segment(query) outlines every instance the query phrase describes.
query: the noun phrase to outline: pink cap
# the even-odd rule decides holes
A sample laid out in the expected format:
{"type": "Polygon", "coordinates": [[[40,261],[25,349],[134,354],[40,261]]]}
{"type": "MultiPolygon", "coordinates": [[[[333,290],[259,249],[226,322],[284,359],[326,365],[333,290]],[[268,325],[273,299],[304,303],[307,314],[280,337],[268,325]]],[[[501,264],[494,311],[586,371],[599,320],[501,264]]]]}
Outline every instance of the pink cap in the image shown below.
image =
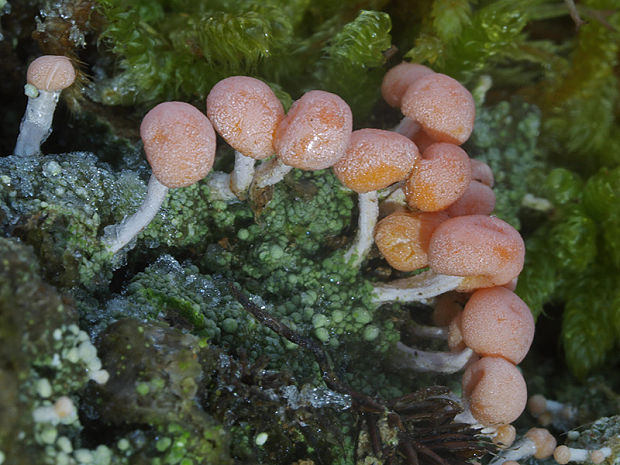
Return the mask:
{"type": "Polygon", "coordinates": [[[207,114],[216,131],[236,150],[246,156],[256,159],[263,159],[275,154],[273,140],[277,126],[284,117],[284,110],[281,103],[268,85],[257,79],[245,76],[232,76],[218,82],[212,89],[207,98],[207,114]]]}
{"type": "Polygon", "coordinates": [[[429,246],[429,264],[432,270],[441,274],[479,278],[484,278],[478,282],[472,280],[472,286],[460,290],[468,290],[477,287],[489,287],[506,284],[517,276],[523,268],[525,249],[523,240],[517,231],[507,223],[497,218],[480,215],[469,215],[451,218],[439,225],[433,234],[429,246]]]}
{"type": "Polygon", "coordinates": [[[533,317],[527,305],[513,292],[503,287],[494,287],[485,289],[480,289],[473,293],[466,305],[461,318],[461,330],[465,344],[475,352],[483,356],[491,356],[502,357],[515,364],[520,363],[526,355],[534,338],[535,325],[533,317]]]}
{"type": "Polygon", "coordinates": [[[216,142],[215,133],[207,117],[193,106],[185,102],[163,102],[149,111],[142,120],[140,131],[147,159],[157,180],[169,188],[186,187],[205,177],[211,169],[214,161],[216,142]]]}
{"type": "Polygon", "coordinates": [[[472,179],[481,182],[489,187],[493,187],[494,183],[494,178],[493,173],[489,165],[481,161],[474,158],[470,158],[470,160],[472,171],[472,179]]]}
{"type": "Polygon", "coordinates": [[[492,189],[487,185],[475,180],[472,180],[462,196],[453,203],[445,210],[448,215],[452,217],[456,216],[473,215],[487,215],[491,214],[495,207],[495,202],[496,198],[492,189]]]}
{"type": "Polygon", "coordinates": [[[417,79],[408,89],[403,96],[401,109],[404,115],[418,122],[429,136],[438,141],[452,143],[460,145],[468,139],[473,129],[475,114],[475,106],[473,98],[469,91],[453,78],[439,73],[433,73],[417,79]]]}
{"type": "Polygon", "coordinates": [[[364,193],[383,188],[405,179],[413,168],[415,162],[419,157],[419,153],[415,144],[409,139],[395,132],[377,129],[361,129],[353,132],[345,155],[333,167],[334,173],[342,183],[351,189],[359,193],[364,193]]]}
{"type": "Polygon", "coordinates": [[[549,458],[553,454],[557,444],[555,437],[545,428],[532,428],[525,433],[525,437],[529,439],[534,443],[536,451],[534,455],[535,458],[540,460],[549,458]]]}
{"type": "Polygon", "coordinates": [[[403,62],[391,68],[385,75],[381,87],[381,92],[383,97],[388,104],[393,107],[400,107],[402,98],[409,86],[419,78],[430,74],[435,73],[430,68],[416,63],[403,62]]]}
{"type": "Polygon", "coordinates": [[[76,75],[75,70],[69,58],[63,56],[48,55],[39,57],[32,62],[28,68],[27,73],[27,82],[42,90],[53,92],[62,90],[68,87],[74,82],[76,75]]]}
{"type": "Polygon", "coordinates": [[[468,403],[471,413],[477,421],[486,426],[511,423],[519,417],[525,408],[527,400],[527,391],[526,384],[520,372],[515,365],[502,358],[496,357],[484,357],[470,365],[464,372],[462,380],[463,394],[468,403]]]}
{"type": "Polygon", "coordinates": [[[427,212],[443,210],[462,196],[471,180],[471,167],[469,158],[465,151],[456,145],[447,143],[435,143],[428,147],[421,158],[417,160],[412,172],[406,184],[406,195],[408,204],[412,208],[427,212]]]}
{"type": "Polygon", "coordinates": [[[284,164],[306,170],[315,170],[328,168],[343,157],[351,136],[352,128],[352,113],[345,101],[335,94],[319,90],[315,90],[306,93],[292,105],[288,113],[276,130],[275,147],[277,155],[284,164]]]}

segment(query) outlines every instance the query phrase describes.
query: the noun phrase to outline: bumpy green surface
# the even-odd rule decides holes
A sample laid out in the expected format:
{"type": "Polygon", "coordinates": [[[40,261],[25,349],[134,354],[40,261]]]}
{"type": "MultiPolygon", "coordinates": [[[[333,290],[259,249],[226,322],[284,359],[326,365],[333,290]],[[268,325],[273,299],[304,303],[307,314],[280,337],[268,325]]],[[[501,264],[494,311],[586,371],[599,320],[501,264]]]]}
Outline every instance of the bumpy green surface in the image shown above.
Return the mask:
{"type": "Polygon", "coordinates": [[[34,246],[49,279],[53,282],[67,287],[79,284],[94,287],[104,284],[110,279],[112,269],[119,264],[105,252],[99,240],[100,230],[104,225],[120,221],[127,212],[137,208],[146,186],[134,172],[111,173],[109,167],[99,163],[95,155],[84,152],[76,153],[45,157],[8,157],[0,159],[0,221],[4,230],[34,246]]]}
{"type": "Polygon", "coordinates": [[[59,293],[41,279],[36,258],[31,249],[15,240],[1,238],[0,243],[0,336],[2,342],[0,352],[0,377],[3,387],[0,397],[0,450],[9,463],[18,465],[36,463],[54,465],[80,454],[96,458],[94,462],[99,465],[110,464],[111,451],[104,445],[84,445],[79,438],[82,428],[75,411],[70,415],[57,421],[43,421],[35,413],[50,406],[61,396],[69,396],[77,408],[80,396],[87,384],[91,368],[101,367],[94,347],[85,332],[78,330],[76,310],[64,301],[59,293]]]}
{"type": "Polygon", "coordinates": [[[465,147],[469,155],[487,163],[493,171],[495,183],[496,203],[494,214],[519,229],[523,198],[526,194],[536,192],[545,175],[546,165],[540,152],[537,148],[540,131],[540,112],[537,107],[516,99],[509,102],[503,101],[493,105],[484,106],[477,111],[475,123],[475,130],[465,147]]]}

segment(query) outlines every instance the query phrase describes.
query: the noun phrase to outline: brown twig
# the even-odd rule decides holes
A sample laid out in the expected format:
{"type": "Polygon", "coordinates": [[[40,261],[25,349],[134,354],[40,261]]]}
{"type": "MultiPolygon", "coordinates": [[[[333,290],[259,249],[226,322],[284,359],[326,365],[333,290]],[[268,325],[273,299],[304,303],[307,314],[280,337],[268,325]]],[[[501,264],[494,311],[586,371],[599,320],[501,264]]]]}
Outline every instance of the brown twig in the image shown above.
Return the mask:
{"type": "Polygon", "coordinates": [[[310,338],[305,337],[294,331],[253,302],[245,295],[232,283],[229,286],[232,294],[239,303],[261,323],[286,339],[311,352],[319,366],[323,380],[328,388],[334,391],[350,395],[353,401],[363,407],[368,411],[377,413],[385,411],[386,407],[372,398],[364,394],[357,392],[347,385],[341,382],[335,373],[327,355],[317,342],[310,338]]]}

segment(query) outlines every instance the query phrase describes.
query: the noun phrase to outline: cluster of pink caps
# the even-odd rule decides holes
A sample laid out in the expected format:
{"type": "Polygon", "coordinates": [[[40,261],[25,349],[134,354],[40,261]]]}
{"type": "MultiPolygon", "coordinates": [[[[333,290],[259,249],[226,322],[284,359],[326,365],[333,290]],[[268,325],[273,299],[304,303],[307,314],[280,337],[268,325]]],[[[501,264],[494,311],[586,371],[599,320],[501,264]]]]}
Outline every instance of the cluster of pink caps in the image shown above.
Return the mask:
{"type": "Polygon", "coordinates": [[[162,103],[151,110],[142,121],[141,132],[147,157],[158,180],[169,188],[186,186],[205,176],[212,167],[216,140],[212,125],[224,140],[244,157],[261,161],[275,154],[280,164],[305,170],[316,170],[332,167],[340,182],[361,195],[397,184],[406,197],[406,204],[380,221],[376,228],[375,239],[380,251],[395,269],[409,271],[429,266],[434,273],[464,277],[457,290],[474,292],[463,310],[452,316],[451,325],[459,335],[457,345],[465,344],[482,357],[468,366],[463,378],[463,390],[474,418],[486,426],[513,422],[524,409],[527,399],[525,383],[516,365],[525,357],[533,338],[534,321],[525,303],[504,285],[512,285],[523,267],[524,245],[519,233],[504,221],[488,216],[494,208],[493,176],[487,165],[470,159],[459,145],[467,140],[473,128],[475,107],[471,94],[456,80],[417,64],[404,63],[387,72],[381,91],[389,104],[400,107],[406,118],[395,131],[368,128],[352,131],[352,115],[349,106],[335,94],[316,90],[308,92],[295,102],[287,114],[269,86],[253,77],[231,76],[216,84],[207,97],[206,116],[192,106],[181,102],[162,103]]]}
{"type": "Polygon", "coordinates": [[[382,219],[376,227],[375,241],[386,260],[395,268],[402,271],[411,271],[428,266],[436,273],[464,277],[457,289],[466,292],[474,291],[468,299],[466,294],[447,293],[439,298],[435,312],[435,324],[449,326],[449,346],[456,351],[469,346],[480,358],[468,366],[463,376],[463,395],[474,418],[484,426],[509,424],[521,414],[527,403],[526,383],[516,365],[522,361],[528,351],[534,337],[534,321],[528,306],[512,291],[523,265],[525,248],[522,239],[516,230],[501,220],[488,216],[494,208],[493,175],[487,164],[472,159],[458,146],[467,140],[473,127],[474,103],[470,93],[454,80],[417,64],[403,63],[386,73],[382,88],[383,97],[391,106],[399,106],[408,120],[400,125],[422,150],[422,157],[416,163],[405,185],[405,192],[408,209],[400,209],[382,219]],[[437,108],[450,108],[451,118],[437,108]]]}

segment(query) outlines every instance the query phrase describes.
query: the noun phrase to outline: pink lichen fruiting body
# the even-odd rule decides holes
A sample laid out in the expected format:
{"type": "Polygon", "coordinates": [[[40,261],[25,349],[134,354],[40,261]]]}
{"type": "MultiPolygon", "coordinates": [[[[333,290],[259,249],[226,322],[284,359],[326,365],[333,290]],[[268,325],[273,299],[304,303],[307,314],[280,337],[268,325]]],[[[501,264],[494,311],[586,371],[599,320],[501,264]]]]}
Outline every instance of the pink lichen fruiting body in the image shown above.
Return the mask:
{"type": "Polygon", "coordinates": [[[553,454],[557,444],[555,437],[545,428],[532,428],[525,433],[525,437],[534,442],[536,451],[534,454],[534,458],[541,460],[549,458],[553,454]]]}
{"type": "Polygon", "coordinates": [[[191,105],[183,102],[165,102],[156,106],[145,115],[140,127],[140,134],[143,141],[147,159],[157,180],[167,187],[172,188],[189,186],[206,176],[212,167],[215,155],[216,137],[212,126],[207,117],[191,105]]]}
{"type": "Polygon", "coordinates": [[[430,137],[440,142],[447,142],[459,145],[465,142],[469,137],[473,129],[475,114],[475,104],[471,93],[456,80],[448,76],[438,73],[434,73],[419,78],[408,88],[402,99],[401,109],[404,115],[418,122],[430,137]]]}
{"type": "Polygon", "coordinates": [[[487,426],[511,423],[518,418],[525,408],[527,400],[527,388],[522,375],[515,365],[500,357],[484,357],[469,366],[464,372],[462,380],[463,394],[471,412],[475,419],[482,424],[487,426]]]}
{"type": "Polygon", "coordinates": [[[526,355],[533,341],[535,325],[532,315],[527,305],[513,292],[503,287],[492,287],[494,288],[481,289],[474,292],[465,306],[461,319],[461,331],[465,344],[477,353],[483,356],[489,356],[502,357],[515,364],[520,363],[526,355]]]}
{"type": "Polygon", "coordinates": [[[380,189],[405,179],[409,174],[420,155],[416,145],[409,139],[395,132],[368,128],[355,131],[351,135],[350,142],[346,149],[346,153],[333,167],[334,173],[343,184],[358,193],[365,193],[380,189]]]}
{"type": "Polygon", "coordinates": [[[211,90],[206,100],[207,114],[216,131],[236,150],[244,155],[258,160],[266,158],[274,154],[275,150],[273,142],[276,129],[278,125],[284,117],[284,110],[282,104],[267,84],[255,78],[244,76],[232,76],[218,82],[211,90]]]}
{"type": "Polygon", "coordinates": [[[414,63],[403,62],[391,68],[385,75],[381,87],[381,92],[384,99],[391,107],[400,107],[402,98],[410,85],[418,79],[429,74],[434,73],[429,67],[414,63]]]}
{"type": "Polygon", "coordinates": [[[350,108],[343,99],[333,93],[317,90],[306,93],[292,105],[288,113],[277,128],[274,146],[279,159],[286,165],[305,170],[315,170],[328,168],[338,161],[344,155],[351,136],[352,128],[352,114],[350,108]]]}
{"type": "Polygon", "coordinates": [[[445,209],[463,195],[471,180],[471,166],[469,158],[465,151],[456,145],[447,143],[436,143],[429,146],[422,154],[422,158],[417,160],[412,172],[406,184],[406,191],[407,201],[410,207],[423,211],[431,212],[445,209]]]}
{"type": "Polygon", "coordinates": [[[460,286],[461,290],[472,290],[477,287],[489,287],[506,284],[519,275],[523,267],[525,252],[525,245],[519,233],[507,223],[497,218],[480,215],[469,215],[451,218],[439,225],[433,234],[429,246],[429,265],[434,272],[441,274],[468,277],[465,281],[470,280],[469,286],[460,286]]]}
{"type": "Polygon", "coordinates": [[[75,70],[70,60],[66,56],[46,55],[36,58],[29,66],[27,72],[27,82],[41,90],[52,92],[60,91],[68,87],[74,82],[76,75],[75,70]]]}
{"type": "Polygon", "coordinates": [[[470,160],[472,172],[472,180],[475,180],[484,184],[491,188],[493,187],[494,183],[494,176],[492,171],[488,164],[472,157],[470,160]]]}
{"type": "Polygon", "coordinates": [[[475,180],[472,180],[462,196],[449,206],[445,211],[450,217],[469,215],[488,215],[492,213],[495,207],[496,197],[492,189],[487,185],[475,180]]]}
{"type": "Polygon", "coordinates": [[[381,253],[392,268],[402,271],[411,271],[422,268],[428,265],[427,249],[432,233],[439,224],[447,219],[447,215],[440,213],[416,213],[404,211],[398,211],[382,219],[375,228],[375,242],[381,253]]]}

